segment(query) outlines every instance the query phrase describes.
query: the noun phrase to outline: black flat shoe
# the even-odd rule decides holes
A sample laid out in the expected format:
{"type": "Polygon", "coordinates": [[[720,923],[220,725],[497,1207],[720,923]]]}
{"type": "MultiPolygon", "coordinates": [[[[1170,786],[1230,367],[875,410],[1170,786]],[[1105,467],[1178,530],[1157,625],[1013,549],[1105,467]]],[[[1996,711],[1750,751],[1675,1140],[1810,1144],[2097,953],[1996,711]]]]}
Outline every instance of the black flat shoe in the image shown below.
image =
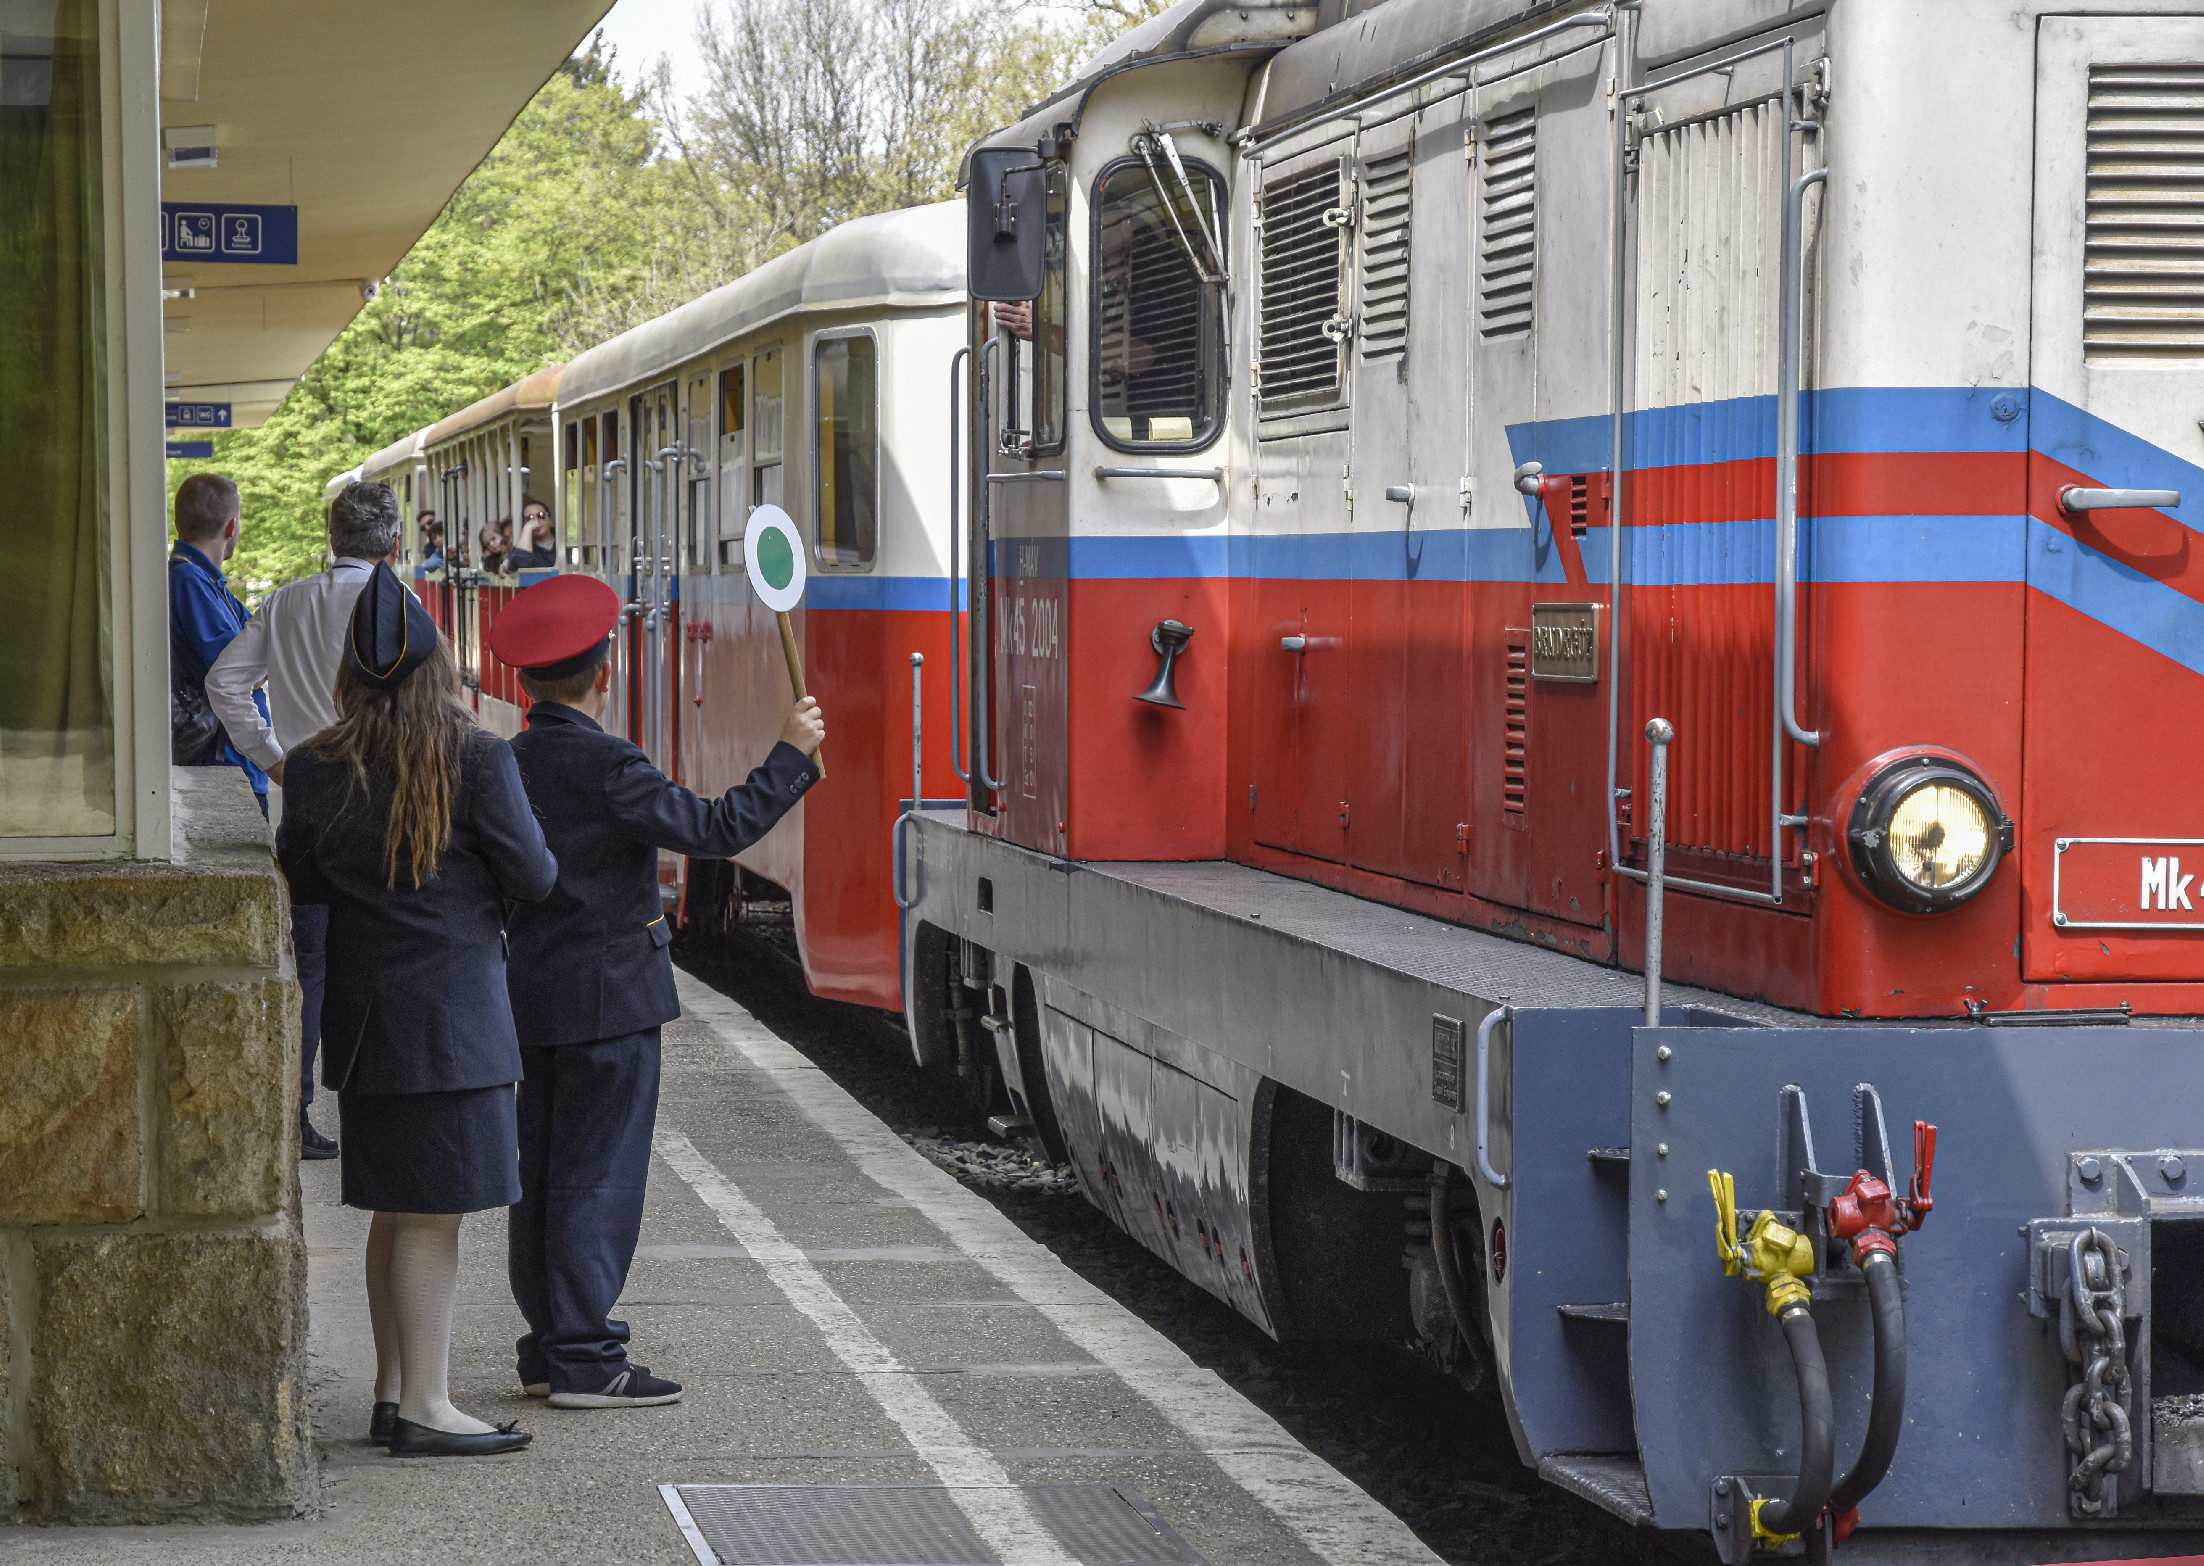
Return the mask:
{"type": "Polygon", "coordinates": [[[325,1160],[338,1158],[340,1150],[338,1142],[319,1132],[311,1123],[302,1116],[301,1121],[301,1144],[300,1155],[302,1160],[325,1160]]]}
{"type": "Polygon", "coordinates": [[[399,1404],[395,1402],[376,1402],[373,1406],[368,1440],[370,1444],[386,1446],[390,1443],[397,1418],[399,1404]]]}
{"type": "Polygon", "coordinates": [[[508,1424],[482,1434],[460,1434],[445,1432],[398,1417],[393,1413],[389,1450],[392,1456],[485,1456],[521,1450],[531,1442],[533,1436],[508,1424]]]}

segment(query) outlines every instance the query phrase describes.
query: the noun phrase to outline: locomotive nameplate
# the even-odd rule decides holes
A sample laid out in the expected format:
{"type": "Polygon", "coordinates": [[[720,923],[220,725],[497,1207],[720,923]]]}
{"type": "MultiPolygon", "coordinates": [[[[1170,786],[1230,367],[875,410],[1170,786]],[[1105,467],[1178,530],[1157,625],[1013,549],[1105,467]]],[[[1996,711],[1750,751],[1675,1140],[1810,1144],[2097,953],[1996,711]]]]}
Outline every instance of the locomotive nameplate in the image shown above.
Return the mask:
{"type": "Polygon", "coordinates": [[[1532,606],[1532,627],[1530,673],[1533,679],[1575,683],[1597,683],[1599,679],[1599,614],[1602,606],[1595,603],[1545,603],[1532,606]]]}
{"type": "Polygon", "coordinates": [[[2204,847],[2204,838],[2059,838],[2054,844],[2051,924],[2060,929],[2152,931],[2204,930],[2204,847]]]}

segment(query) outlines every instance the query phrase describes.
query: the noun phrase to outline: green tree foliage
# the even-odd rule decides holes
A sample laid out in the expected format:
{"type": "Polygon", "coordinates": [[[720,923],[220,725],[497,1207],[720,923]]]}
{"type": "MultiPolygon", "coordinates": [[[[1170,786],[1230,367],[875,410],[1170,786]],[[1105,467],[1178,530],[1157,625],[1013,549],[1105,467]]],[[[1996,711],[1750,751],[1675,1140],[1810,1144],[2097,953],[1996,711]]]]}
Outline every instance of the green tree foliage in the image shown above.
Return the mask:
{"type": "Polygon", "coordinates": [[[1158,0],[1094,0],[1067,16],[992,11],[971,0],[728,0],[699,22],[712,86],[692,104],[675,103],[663,80],[628,90],[596,39],[543,87],[368,304],[311,367],[263,428],[217,434],[212,460],[169,462],[170,490],[193,471],[221,471],[240,485],[245,527],[232,577],[249,601],[323,564],[322,492],[328,481],[392,442],[521,378],[717,286],[847,218],[948,196],[964,146],[1052,92],[1086,52],[1161,8],[1158,0]],[[759,61],[812,60],[802,70],[759,69],[759,61]]]}

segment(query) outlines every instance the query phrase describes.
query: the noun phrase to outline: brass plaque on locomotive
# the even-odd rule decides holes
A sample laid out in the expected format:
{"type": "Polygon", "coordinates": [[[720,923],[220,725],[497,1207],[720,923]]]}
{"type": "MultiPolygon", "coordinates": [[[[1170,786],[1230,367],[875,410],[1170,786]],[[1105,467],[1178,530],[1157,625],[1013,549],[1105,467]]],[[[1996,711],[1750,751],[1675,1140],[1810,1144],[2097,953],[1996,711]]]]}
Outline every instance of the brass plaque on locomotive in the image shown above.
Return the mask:
{"type": "Polygon", "coordinates": [[[1545,603],[1533,605],[1530,672],[1534,679],[1575,683],[1597,683],[1599,679],[1599,614],[1602,606],[1595,603],[1545,603]]]}

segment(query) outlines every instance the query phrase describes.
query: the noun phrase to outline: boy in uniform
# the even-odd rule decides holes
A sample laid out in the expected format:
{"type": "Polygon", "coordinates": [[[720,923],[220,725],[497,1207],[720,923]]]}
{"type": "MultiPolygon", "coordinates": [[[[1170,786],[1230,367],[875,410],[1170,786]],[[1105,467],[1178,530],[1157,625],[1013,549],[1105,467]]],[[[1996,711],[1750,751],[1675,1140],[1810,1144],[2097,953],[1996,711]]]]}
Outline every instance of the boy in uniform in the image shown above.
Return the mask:
{"type": "Polygon", "coordinates": [[[659,851],[728,859],[764,836],[820,776],[809,757],[823,742],[824,722],[814,699],[798,701],[769,756],[745,783],[710,801],[668,780],[636,746],[598,726],[609,702],[611,634],[622,613],[617,593],[596,577],[561,575],[520,592],[492,625],[490,650],[519,673],[534,706],[512,748],[560,875],[550,896],[513,914],[507,979],[526,1072],[518,1099],[522,1200],[510,1211],[510,1286],[531,1330],[517,1343],[519,1377],[526,1390],[564,1408],[608,1408],[676,1402],[682,1387],[626,1360],[628,1328],[607,1316],[625,1284],[639,1231],[659,1086],[660,1026],[680,1015],[658,878],[659,851]]]}

